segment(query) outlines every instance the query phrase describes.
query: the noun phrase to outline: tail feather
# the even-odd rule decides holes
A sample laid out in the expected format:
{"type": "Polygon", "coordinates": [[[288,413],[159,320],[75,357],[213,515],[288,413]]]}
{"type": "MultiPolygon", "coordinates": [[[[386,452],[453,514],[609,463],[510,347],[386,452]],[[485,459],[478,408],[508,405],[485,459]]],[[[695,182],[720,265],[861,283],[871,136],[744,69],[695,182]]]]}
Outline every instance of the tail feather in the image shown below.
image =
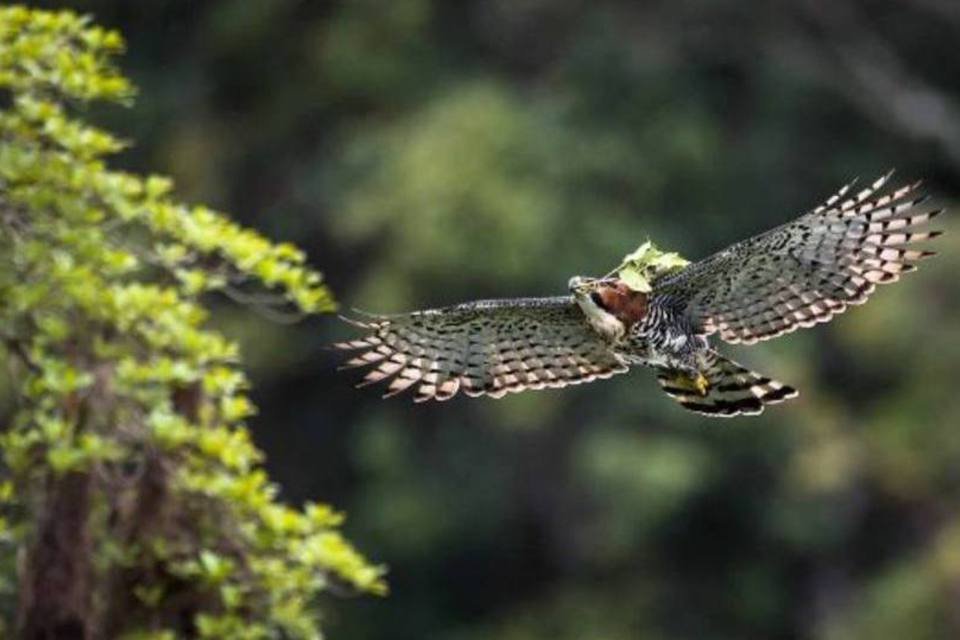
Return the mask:
{"type": "Polygon", "coordinates": [[[766,405],[779,403],[798,396],[797,390],[789,386],[747,369],[735,362],[711,351],[700,379],[694,379],[677,369],[658,368],[657,378],[664,392],[688,410],[714,417],[731,417],[739,415],[756,415],[762,413],[766,405]]]}

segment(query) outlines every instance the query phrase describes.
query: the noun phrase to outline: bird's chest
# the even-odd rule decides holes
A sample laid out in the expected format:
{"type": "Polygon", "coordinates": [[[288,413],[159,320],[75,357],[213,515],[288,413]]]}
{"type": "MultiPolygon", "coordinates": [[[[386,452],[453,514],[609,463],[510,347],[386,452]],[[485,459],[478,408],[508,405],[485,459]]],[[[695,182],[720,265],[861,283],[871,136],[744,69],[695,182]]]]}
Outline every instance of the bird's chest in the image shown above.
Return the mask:
{"type": "Polygon", "coordinates": [[[645,358],[648,364],[660,366],[672,366],[689,361],[696,354],[702,352],[708,348],[706,337],[696,334],[680,314],[669,305],[653,304],[648,306],[645,315],[634,324],[626,339],[629,349],[645,358]]]}

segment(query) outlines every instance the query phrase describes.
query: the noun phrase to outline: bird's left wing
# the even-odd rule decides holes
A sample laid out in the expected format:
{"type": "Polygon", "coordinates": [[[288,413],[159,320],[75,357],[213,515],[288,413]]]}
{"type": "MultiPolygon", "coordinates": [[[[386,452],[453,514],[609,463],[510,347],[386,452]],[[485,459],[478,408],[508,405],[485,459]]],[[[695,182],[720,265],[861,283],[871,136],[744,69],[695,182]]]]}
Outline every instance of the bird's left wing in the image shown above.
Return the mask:
{"type": "Polygon", "coordinates": [[[890,173],[858,193],[843,200],[852,185],[847,185],[821,206],[794,221],[733,246],[654,283],[654,296],[662,305],[678,305],[697,330],[705,334],[718,333],[726,342],[750,344],[831,319],[849,306],[864,303],[877,285],[896,281],[902,273],[914,270],[916,262],[934,253],[909,246],[940,234],[917,229],[943,210],[916,214],[913,209],[927,198],[917,196],[918,183],[883,193],[890,173]]]}
{"type": "Polygon", "coordinates": [[[507,393],[587,382],[626,371],[627,367],[602,338],[590,326],[571,296],[564,297],[479,301],[442,309],[419,311],[408,314],[372,317],[364,321],[347,320],[368,332],[363,338],[336,344],[336,348],[359,351],[344,367],[372,366],[359,386],[389,380],[386,397],[415,386],[415,401],[450,399],[460,390],[471,396],[488,395],[499,398],[507,393]]]}

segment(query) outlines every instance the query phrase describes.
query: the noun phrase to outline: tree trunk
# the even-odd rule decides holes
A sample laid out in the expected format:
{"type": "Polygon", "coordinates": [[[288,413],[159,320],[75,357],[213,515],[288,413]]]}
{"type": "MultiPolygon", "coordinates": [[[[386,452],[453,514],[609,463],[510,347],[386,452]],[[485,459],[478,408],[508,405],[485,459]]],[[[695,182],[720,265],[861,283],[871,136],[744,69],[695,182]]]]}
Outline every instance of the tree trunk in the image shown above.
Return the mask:
{"type": "Polygon", "coordinates": [[[47,501],[42,510],[33,544],[27,551],[20,568],[20,589],[17,621],[21,640],[91,640],[93,609],[92,596],[93,566],[92,547],[88,525],[91,501],[92,479],[88,473],[68,473],[62,476],[49,478],[46,493],[47,501]]]}

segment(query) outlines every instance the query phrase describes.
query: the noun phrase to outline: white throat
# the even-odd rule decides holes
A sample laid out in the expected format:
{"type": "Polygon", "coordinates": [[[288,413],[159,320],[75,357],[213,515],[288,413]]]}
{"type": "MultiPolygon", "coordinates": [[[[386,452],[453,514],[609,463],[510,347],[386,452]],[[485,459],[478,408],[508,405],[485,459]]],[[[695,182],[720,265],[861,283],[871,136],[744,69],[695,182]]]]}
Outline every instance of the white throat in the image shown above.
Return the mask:
{"type": "Polygon", "coordinates": [[[575,299],[593,329],[607,340],[614,342],[618,341],[625,335],[625,325],[613,315],[596,305],[590,295],[579,291],[574,292],[575,299]]]}

